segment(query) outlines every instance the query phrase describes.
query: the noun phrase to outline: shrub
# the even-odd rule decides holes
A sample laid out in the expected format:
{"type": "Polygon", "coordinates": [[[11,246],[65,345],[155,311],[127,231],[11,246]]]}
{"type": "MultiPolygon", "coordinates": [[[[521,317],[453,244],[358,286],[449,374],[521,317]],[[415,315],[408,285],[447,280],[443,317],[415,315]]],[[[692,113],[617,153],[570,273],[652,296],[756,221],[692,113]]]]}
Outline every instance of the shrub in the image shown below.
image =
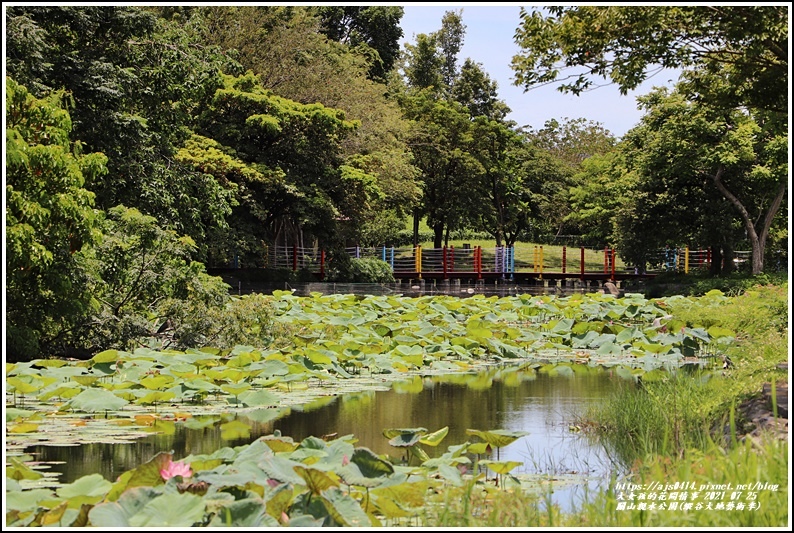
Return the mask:
{"type": "Polygon", "coordinates": [[[395,281],[390,264],[378,258],[351,258],[345,252],[335,254],[329,262],[329,268],[326,277],[326,281],[337,282],[366,283],[392,283],[395,281]]]}
{"type": "Polygon", "coordinates": [[[388,263],[380,259],[374,258],[358,258],[351,260],[352,282],[361,283],[391,283],[395,281],[391,267],[388,263]]]}

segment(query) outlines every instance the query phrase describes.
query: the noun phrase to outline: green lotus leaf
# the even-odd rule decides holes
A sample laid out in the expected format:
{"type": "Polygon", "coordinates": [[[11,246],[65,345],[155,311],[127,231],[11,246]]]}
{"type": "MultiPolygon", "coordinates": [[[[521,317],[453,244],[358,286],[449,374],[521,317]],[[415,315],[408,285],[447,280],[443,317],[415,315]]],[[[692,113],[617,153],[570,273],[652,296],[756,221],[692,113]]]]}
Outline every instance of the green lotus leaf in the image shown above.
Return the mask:
{"type": "Polygon", "coordinates": [[[117,350],[105,350],[94,355],[91,359],[92,362],[96,364],[101,363],[105,363],[116,362],[119,358],[121,352],[117,350]]]}
{"type": "Polygon", "coordinates": [[[148,376],[140,380],[139,383],[147,389],[152,390],[162,390],[170,386],[174,382],[174,378],[172,376],[164,375],[159,375],[155,376],[148,376]]]}
{"type": "Polygon", "coordinates": [[[449,426],[445,426],[438,430],[423,436],[419,441],[423,444],[434,447],[439,445],[444,438],[449,432],[449,426]]]}
{"type": "Polygon", "coordinates": [[[619,355],[623,354],[623,348],[621,345],[611,341],[607,341],[600,345],[596,350],[596,354],[600,356],[619,355]]]}
{"type": "Polygon", "coordinates": [[[372,522],[357,500],[339,490],[336,486],[324,491],[321,497],[321,500],[329,515],[335,522],[343,527],[368,527],[372,526],[372,522]]]}
{"type": "Polygon", "coordinates": [[[500,461],[486,460],[482,460],[478,463],[485,466],[494,472],[501,475],[509,473],[510,471],[519,466],[523,465],[523,462],[513,461],[500,461]]]}
{"type": "Polygon", "coordinates": [[[634,342],[633,345],[634,346],[651,353],[656,354],[661,354],[669,351],[670,347],[671,346],[658,343],[634,342]]]}
{"type": "Polygon", "coordinates": [[[332,487],[338,487],[339,483],[325,472],[316,468],[307,467],[301,464],[293,466],[293,469],[304,482],[305,484],[313,494],[319,494],[332,487]]]}
{"type": "Polygon", "coordinates": [[[128,519],[129,525],[133,527],[191,527],[200,522],[204,516],[205,506],[204,500],[200,497],[186,492],[181,494],[177,493],[165,493],[153,499],[144,505],[142,509],[128,519]]]}
{"type": "Polygon", "coordinates": [[[423,354],[423,350],[422,346],[416,345],[409,346],[405,345],[399,345],[394,349],[402,356],[410,356],[419,355],[423,354]]]}
{"type": "Polygon", "coordinates": [[[90,375],[76,375],[71,377],[71,379],[79,384],[87,387],[95,384],[100,378],[100,376],[90,375]]]}
{"type": "Polygon", "coordinates": [[[138,398],[133,402],[139,405],[155,404],[159,402],[166,402],[176,397],[175,393],[171,391],[161,391],[155,390],[138,398]]]}
{"type": "Polygon", "coordinates": [[[717,339],[726,337],[735,338],[736,335],[735,332],[727,328],[722,327],[718,326],[710,326],[707,331],[708,335],[713,339],[717,339]]]}
{"type": "Polygon", "coordinates": [[[160,490],[150,487],[137,487],[125,492],[119,497],[117,501],[112,501],[95,505],[88,513],[90,525],[94,527],[112,528],[117,527],[130,527],[129,519],[143,508],[148,503],[161,494],[160,490]]]}
{"type": "Polygon", "coordinates": [[[392,464],[386,460],[382,459],[367,448],[363,448],[359,447],[354,450],[353,454],[350,458],[350,463],[357,465],[363,475],[367,477],[381,477],[390,475],[394,473],[394,468],[392,464]]]}
{"type": "Polygon", "coordinates": [[[13,407],[6,407],[5,412],[5,418],[7,423],[10,422],[30,418],[37,415],[37,411],[31,411],[17,408],[13,407]]]}
{"type": "Polygon", "coordinates": [[[117,410],[130,402],[113,393],[102,389],[91,388],[83,391],[79,394],[69,400],[66,405],[75,410],[89,412],[97,412],[117,410]]]}
{"type": "Polygon", "coordinates": [[[711,339],[709,335],[708,331],[702,328],[686,328],[685,333],[690,335],[706,343],[710,342],[711,339]]]}
{"type": "Polygon", "coordinates": [[[166,468],[168,464],[172,461],[172,453],[160,452],[151,459],[132,470],[123,473],[113,485],[113,487],[107,497],[107,501],[116,501],[125,490],[135,487],[154,487],[164,483],[160,471],[166,468]]]}
{"type": "MultiPolygon", "coordinates": [[[[40,472],[33,470],[17,457],[8,457],[7,461],[11,464],[6,467],[6,477],[10,479],[19,481],[22,480],[35,480],[40,479],[44,476],[40,472]]],[[[7,509],[13,509],[14,507],[7,507],[7,509]]],[[[7,492],[5,496],[9,496],[7,492]]]]}
{"type": "Polygon", "coordinates": [[[247,499],[233,501],[219,509],[208,526],[213,527],[246,527],[250,528],[269,527],[278,527],[279,523],[276,519],[267,514],[267,507],[264,501],[258,498],[245,498],[247,499]]]}
{"type": "Polygon", "coordinates": [[[287,364],[282,361],[275,359],[267,359],[269,360],[260,361],[251,365],[250,370],[261,370],[260,375],[271,376],[281,376],[289,374],[289,368],[287,364]]]}
{"type": "Polygon", "coordinates": [[[233,420],[231,421],[220,425],[221,435],[221,439],[226,440],[235,440],[249,437],[252,426],[239,420],[233,420]]]}
{"type": "Polygon", "coordinates": [[[41,390],[45,385],[41,380],[34,376],[17,377],[15,376],[6,378],[6,384],[13,387],[14,391],[23,394],[30,394],[41,390]]]}
{"type": "Polygon", "coordinates": [[[220,386],[223,391],[234,396],[238,396],[242,393],[250,389],[251,385],[248,383],[243,383],[236,385],[228,384],[224,384],[220,386]]]}
{"type": "Polygon", "coordinates": [[[410,447],[417,443],[419,439],[427,433],[428,429],[419,427],[421,428],[396,428],[383,430],[383,435],[389,439],[389,444],[396,447],[410,447]]]}
{"type": "Polygon", "coordinates": [[[476,436],[480,438],[493,447],[497,448],[501,448],[510,444],[520,438],[529,434],[528,432],[522,431],[494,430],[484,431],[472,429],[467,429],[465,434],[476,436]]]}
{"type": "Polygon", "coordinates": [[[378,509],[388,517],[399,517],[412,516],[425,505],[425,495],[429,485],[429,482],[425,480],[419,480],[415,481],[406,481],[399,483],[380,486],[369,491],[378,509]]]}
{"type": "Polygon", "coordinates": [[[60,359],[37,359],[30,362],[35,366],[47,368],[56,368],[64,366],[68,364],[68,362],[64,360],[60,359]]]}
{"type": "Polygon", "coordinates": [[[112,483],[108,481],[100,474],[94,474],[83,476],[72,483],[60,487],[55,491],[59,497],[71,500],[70,507],[74,507],[84,503],[92,504],[98,502],[109,492],[112,487],[112,483]]]}
{"type": "Polygon", "coordinates": [[[20,491],[6,491],[4,498],[5,507],[7,512],[11,510],[15,510],[21,513],[29,511],[35,511],[39,506],[39,502],[52,499],[53,494],[50,489],[35,489],[20,491]]]}
{"type": "Polygon", "coordinates": [[[30,422],[24,422],[16,424],[7,427],[7,432],[14,434],[19,434],[34,433],[39,429],[39,424],[30,422]]]}
{"type": "Polygon", "coordinates": [[[273,406],[278,405],[279,399],[277,396],[269,392],[262,390],[249,390],[238,395],[241,404],[242,403],[247,406],[253,407],[268,406],[273,406]]]}

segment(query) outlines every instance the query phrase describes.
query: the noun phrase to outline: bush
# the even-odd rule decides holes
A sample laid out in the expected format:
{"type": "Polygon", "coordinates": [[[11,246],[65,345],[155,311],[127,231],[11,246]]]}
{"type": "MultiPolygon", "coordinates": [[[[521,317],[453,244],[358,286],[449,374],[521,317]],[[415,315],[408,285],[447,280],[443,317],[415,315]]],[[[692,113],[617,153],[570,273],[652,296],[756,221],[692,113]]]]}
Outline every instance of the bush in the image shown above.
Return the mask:
{"type": "Polygon", "coordinates": [[[91,252],[91,272],[95,273],[90,288],[98,308],[85,324],[70,336],[66,348],[89,353],[111,348],[127,350],[133,349],[166,332],[179,342],[179,347],[201,345],[217,319],[217,314],[230,300],[229,287],[218,277],[208,275],[203,264],[190,260],[196,246],[189,237],[179,236],[173,231],[161,228],[154,217],[144,215],[137,210],[119,206],[110,210],[104,223],[102,240],[91,252]]]}
{"type": "Polygon", "coordinates": [[[357,283],[393,283],[395,280],[391,267],[388,262],[375,258],[358,258],[351,260],[352,279],[349,281],[357,283]]]}
{"type": "Polygon", "coordinates": [[[395,280],[391,267],[388,263],[380,259],[374,258],[350,258],[345,252],[335,254],[329,264],[326,280],[332,282],[369,283],[393,283],[395,280]]]}

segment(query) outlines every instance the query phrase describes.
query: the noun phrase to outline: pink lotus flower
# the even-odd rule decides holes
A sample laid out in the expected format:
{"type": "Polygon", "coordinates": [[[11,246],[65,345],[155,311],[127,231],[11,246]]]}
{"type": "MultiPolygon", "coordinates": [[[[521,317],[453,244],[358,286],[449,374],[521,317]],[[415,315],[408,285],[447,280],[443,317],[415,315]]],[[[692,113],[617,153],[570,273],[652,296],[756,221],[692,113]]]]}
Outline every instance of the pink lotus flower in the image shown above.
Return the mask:
{"type": "Polygon", "coordinates": [[[160,470],[160,474],[164,481],[176,476],[180,476],[184,478],[192,477],[192,472],[189,464],[181,462],[174,462],[170,460],[166,468],[160,470]]]}

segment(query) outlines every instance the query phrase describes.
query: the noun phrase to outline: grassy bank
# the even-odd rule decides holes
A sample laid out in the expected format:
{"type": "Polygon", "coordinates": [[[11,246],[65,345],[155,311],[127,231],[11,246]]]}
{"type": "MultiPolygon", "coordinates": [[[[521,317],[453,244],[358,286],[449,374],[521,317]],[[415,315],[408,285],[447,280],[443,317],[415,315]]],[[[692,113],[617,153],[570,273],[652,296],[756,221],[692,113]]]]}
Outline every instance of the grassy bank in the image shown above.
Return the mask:
{"type": "Polygon", "coordinates": [[[788,284],[756,286],[728,298],[713,293],[705,298],[680,298],[669,312],[688,327],[720,327],[735,330],[737,341],[726,354],[734,366],[688,375],[680,371],[663,380],[621,387],[603,404],[590,411],[585,418],[594,438],[599,439],[622,464],[631,465],[628,477],[612,480],[608,489],[588,497],[574,512],[565,513],[543,501],[524,494],[482,495],[467,487],[446,495],[442,510],[427,520],[435,526],[460,527],[526,526],[540,527],[784,527],[790,524],[788,506],[788,442],[762,431],[753,438],[742,438],[754,428],[751,420],[743,418],[741,406],[760,401],[763,383],[787,381],[789,374],[778,366],[788,360],[788,284]],[[688,487],[685,499],[681,499],[682,490],[674,490],[675,482],[688,487]],[[663,491],[666,504],[661,509],[659,496],[663,491]],[[629,491],[626,482],[643,488],[629,491]],[[674,491],[677,499],[669,499],[674,491]]]}

